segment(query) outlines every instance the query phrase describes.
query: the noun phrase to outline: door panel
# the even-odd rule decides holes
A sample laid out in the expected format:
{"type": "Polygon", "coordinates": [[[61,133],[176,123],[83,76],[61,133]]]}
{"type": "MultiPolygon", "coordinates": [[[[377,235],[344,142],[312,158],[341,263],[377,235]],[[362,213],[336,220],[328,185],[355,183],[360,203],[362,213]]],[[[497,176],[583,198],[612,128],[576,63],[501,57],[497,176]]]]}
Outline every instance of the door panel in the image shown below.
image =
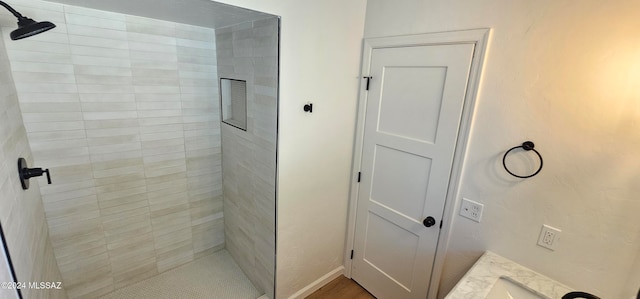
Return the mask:
{"type": "Polygon", "coordinates": [[[427,189],[424,183],[428,181],[431,165],[431,159],[382,146],[377,146],[374,161],[374,172],[370,200],[383,205],[397,213],[415,221],[420,223],[425,202],[412,200],[412,198],[425,198],[427,189]]]}
{"type": "Polygon", "coordinates": [[[426,298],[439,232],[439,224],[428,228],[421,222],[428,216],[434,217],[437,223],[441,220],[451,169],[474,46],[470,44],[459,44],[376,49],[372,51],[370,66],[372,79],[367,99],[362,158],[362,177],[357,206],[352,277],[378,298],[426,298]]]}
{"type": "Polygon", "coordinates": [[[381,104],[379,126],[378,131],[401,137],[414,139],[430,143],[434,142],[439,116],[442,93],[446,71],[445,67],[385,67],[383,77],[385,85],[380,98],[381,104]],[[408,78],[421,78],[431,86],[417,85],[411,80],[405,80],[408,78]]]}
{"type": "Polygon", "coordinates": [[[419,236],[408,230],[370,211],[368,221],[369,225],[367,233],[368,250],[364,253],[364,261],[391,279],[394,279],[400,285],[406,289],[411,285],[412,271],[411,271],[419,242],[419,236]],[[403,244],[406,246],[397,249],[386,244],[403,244]]]}

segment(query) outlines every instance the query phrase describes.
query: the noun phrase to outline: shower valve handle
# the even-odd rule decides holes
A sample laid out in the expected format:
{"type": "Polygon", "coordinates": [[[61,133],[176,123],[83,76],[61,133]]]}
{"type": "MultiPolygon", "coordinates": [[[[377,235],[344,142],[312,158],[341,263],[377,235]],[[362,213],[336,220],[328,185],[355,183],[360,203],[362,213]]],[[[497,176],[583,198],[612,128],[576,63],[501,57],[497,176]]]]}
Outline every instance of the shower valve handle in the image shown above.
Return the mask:
{"type": "Polygon", "coordinates": [[[52,184],[49,169],[35,168],[28,168],[25,158],[19,158],[18,163],[18,167],[21,185],[25,191],[29,188],[29,179],[33,177],[38,177],[46,174],[48,184],[52,184]]]}

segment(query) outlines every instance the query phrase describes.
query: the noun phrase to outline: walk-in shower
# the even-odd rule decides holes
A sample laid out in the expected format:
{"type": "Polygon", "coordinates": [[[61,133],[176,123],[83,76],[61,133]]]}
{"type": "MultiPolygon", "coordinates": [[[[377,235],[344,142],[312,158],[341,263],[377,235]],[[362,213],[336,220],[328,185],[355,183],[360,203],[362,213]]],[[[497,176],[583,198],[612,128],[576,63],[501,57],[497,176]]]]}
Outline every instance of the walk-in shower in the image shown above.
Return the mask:
{"type": "MultiPolygon", "coordinates": [[[[32,190],[40,190],[51,245],[66,294],[70,298],[122,297],[135,298],[168,296],[234,298],[234,291],[214,290],[228,283],[217,280],[220,273],[231,273],[231,269],[242,269],[226,281],[246,281],[248,285],[236,285],[248,296],[264,295],[273,299],[275,290],[276,171],[279,17],[205,0],[173,0],[147,1],[12,0],[6,7],[20,19],[13,7],[28,16],[52,21],[37,24],[33,33],[48,32],[22,41],[7,41],[28,36],[26,27],[13,32],[15,21],[0,15],[3,39],[0,55],[5,57],[8,76],[0,76],[15,88],[19,110],[32,156],[25,155],[29,164],[49,169],[53,185],[37,178],[31,180],[32,190]],[[221,120],[220,78],[244,82],[242,93],[244,116],[242,130],[221,120]],[[165,273],[179,277],[166,293],[158,292],[170,280],[165,273]],[[185,285],[187,277],[205,278],[204,282],[185,285]]],[[[29,290],[47,298],[49,290],[29,290]]],[[[28,280],[27,275],[19,270],[17,280],[28,280]]]]}

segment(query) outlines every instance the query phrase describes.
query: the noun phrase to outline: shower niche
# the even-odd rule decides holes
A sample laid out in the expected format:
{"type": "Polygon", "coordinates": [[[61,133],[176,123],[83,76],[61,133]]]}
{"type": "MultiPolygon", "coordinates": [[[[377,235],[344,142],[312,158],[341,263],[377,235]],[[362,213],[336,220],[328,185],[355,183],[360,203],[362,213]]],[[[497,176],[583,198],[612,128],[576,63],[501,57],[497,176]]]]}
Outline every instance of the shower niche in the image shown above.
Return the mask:
{"type": "Polygon", "coordinates": [[[135,284],[220,253],[231,257],[258,293],[274,299],[276,220],[276,156],[277,136],[279,17],[206,0],[180,1],[176,0],[98,1],[59,0],[51,2],[32,0],[12,0],[24,14],[56,23],[56,27],[25,42],[9,40],[9,33],[16,21],[9,16],[0,16],[0,23],[34,164],[47,166],[56,180],[52,185],[40,184],[47,224],[57,263],[68,298],[93,298],[111,294],[135,284]]]}
{"type": "Polygon", "coordinates": [[[247,107],[247,96],[246,81],[244,80],[231,79],[227,78],[220,78],[220,101],[222,122],[246,131],[247,107]]]}

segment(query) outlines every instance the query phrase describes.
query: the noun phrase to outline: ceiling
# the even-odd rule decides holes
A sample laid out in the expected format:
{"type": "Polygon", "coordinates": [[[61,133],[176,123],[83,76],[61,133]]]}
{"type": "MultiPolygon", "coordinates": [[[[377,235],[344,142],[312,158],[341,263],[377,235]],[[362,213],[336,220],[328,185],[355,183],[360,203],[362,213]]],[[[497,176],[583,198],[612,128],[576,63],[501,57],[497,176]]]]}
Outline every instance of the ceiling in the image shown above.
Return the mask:
{"type": "Polygon", "coordinates": [[[253,20],[264,19],[269,17],[273,17],[273,15],[216,2],[207,0],[95,0],[49,0],[47,1],[77,6],[132,15],[145,17],[211,28],[221,28],[253,20]]]}

